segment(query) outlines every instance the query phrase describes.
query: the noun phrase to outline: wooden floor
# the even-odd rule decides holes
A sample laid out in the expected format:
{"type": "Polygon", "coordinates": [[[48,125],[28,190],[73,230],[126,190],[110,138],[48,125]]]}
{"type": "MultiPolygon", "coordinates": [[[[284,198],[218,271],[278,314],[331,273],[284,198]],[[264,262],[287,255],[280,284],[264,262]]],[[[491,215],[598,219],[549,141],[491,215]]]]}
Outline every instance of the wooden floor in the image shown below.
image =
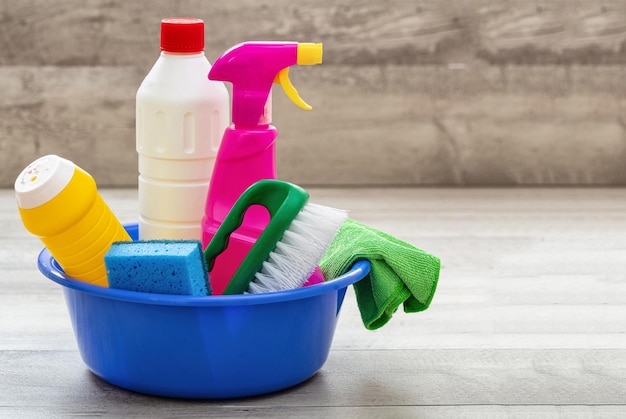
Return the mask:
{"type": "MultiPolygon", "coordinates": [[[[399,313],[379,331],[368,331],[362,326],[352,288],[348,290],[328,362],[316,376],[295,388],[265,396],[223,401],[189,401],[153,397],[122,390],[100,380],[87,370],[79,356],[60,287],[39,274],[35,260],[42,245],[23,228],[16,209],[12,190],[0,190],[0,268],[2,272],[0,299],[0,417],[245,417],[437,418],[546,417],[625,417],[626,413],[626,189],[312,189],[312,201],[350,210],[352,217],[405,240],[442,258],[440,285],[429,310],[416,314],[399,313]]],[[[136,221],[136,190],[103,190],[104,197],[122,222],[136,221]]]]}

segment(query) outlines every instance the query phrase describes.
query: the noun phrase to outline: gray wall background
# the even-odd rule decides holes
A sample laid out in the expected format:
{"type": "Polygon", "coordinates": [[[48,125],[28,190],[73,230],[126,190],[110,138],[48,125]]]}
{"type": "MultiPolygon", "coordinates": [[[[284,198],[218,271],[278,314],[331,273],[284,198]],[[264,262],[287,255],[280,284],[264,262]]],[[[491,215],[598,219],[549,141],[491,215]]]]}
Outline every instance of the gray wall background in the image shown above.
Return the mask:
{"type": "Polygon", "coordinates": [[[134,97],[139,84],[159,55],[159,20],[169,16],[193,16],[206,20],[206,56],[212,61],[230,46],[246,40],[287,40],[325,43],[324,63],[320,66],[295,68],[289,73],[301,96],[315,108],[311,112],[300,110],[278,89],[274,89],[274,123],[279,128],[278,153],[279,178],[308,185],[626,185],[626,2],[622,0],[475,0],[397,1],[318,0],[305,3],[285,0],[179,1],[24,0],[0,3],[0,186],[11,187],[19,171],[33,159],[52,152],[71,159],[93,174],[100,186],[136,186],[137,166],[134,145],[134,97]]]}

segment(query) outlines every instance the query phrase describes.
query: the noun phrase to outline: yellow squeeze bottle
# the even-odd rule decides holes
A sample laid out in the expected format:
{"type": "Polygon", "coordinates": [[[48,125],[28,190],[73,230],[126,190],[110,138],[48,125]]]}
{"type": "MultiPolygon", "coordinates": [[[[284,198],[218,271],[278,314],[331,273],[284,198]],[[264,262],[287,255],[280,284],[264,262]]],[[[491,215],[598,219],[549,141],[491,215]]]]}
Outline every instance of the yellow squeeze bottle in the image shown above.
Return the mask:
{"type": "Polygon", "coordinates": [[[15,190],[18,207],[24,226],[33,235],[38,236],[68,276],[88,283],[108,287],[104,256],[113,242],[131,240],[131,238],[99,194],[93,177],[69,160],[53,155],[46,155],[29,164],[20,174],[15,182],[15,190]]]}

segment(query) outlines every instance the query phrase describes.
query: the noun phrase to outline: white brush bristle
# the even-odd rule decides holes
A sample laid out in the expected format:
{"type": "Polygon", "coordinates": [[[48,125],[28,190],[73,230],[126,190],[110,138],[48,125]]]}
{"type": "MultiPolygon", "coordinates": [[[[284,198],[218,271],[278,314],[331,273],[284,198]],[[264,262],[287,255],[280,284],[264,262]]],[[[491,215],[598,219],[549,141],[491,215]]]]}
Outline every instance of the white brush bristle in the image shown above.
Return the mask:
{"type": "Polygon", "coordinates": [[[294,219],[290,226],[255,276],[254,280],[249,285],[247,293],[260,293],[277,291],[301,287],[313,272],[318,262],[324,254],[338,230],[348,216],[346,211],[316,204],[308,203],[294,219]]]}

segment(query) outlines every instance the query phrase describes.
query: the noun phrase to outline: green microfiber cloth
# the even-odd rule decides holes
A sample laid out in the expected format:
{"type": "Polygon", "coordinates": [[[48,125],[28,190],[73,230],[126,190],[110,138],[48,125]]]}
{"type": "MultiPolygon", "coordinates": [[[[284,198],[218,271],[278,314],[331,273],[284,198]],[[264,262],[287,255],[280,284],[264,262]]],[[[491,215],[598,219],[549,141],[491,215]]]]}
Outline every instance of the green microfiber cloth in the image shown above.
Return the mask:
{"type": "Polygon", "coordinates": [[[361,260],[368,260],[371,265],[371,271],[367,276],[354,284],[354,288],[362,320],[366,328],[370,330],[378,329],[387,323],[402,303],[406,313],[420,312],[428,308],[436,290],[440,269],[440,259],[390,235],[348,218],[343,224],[321,260],[319,265],[326,278],[334,278],[348,271],[355,262],[361,260]]]}

